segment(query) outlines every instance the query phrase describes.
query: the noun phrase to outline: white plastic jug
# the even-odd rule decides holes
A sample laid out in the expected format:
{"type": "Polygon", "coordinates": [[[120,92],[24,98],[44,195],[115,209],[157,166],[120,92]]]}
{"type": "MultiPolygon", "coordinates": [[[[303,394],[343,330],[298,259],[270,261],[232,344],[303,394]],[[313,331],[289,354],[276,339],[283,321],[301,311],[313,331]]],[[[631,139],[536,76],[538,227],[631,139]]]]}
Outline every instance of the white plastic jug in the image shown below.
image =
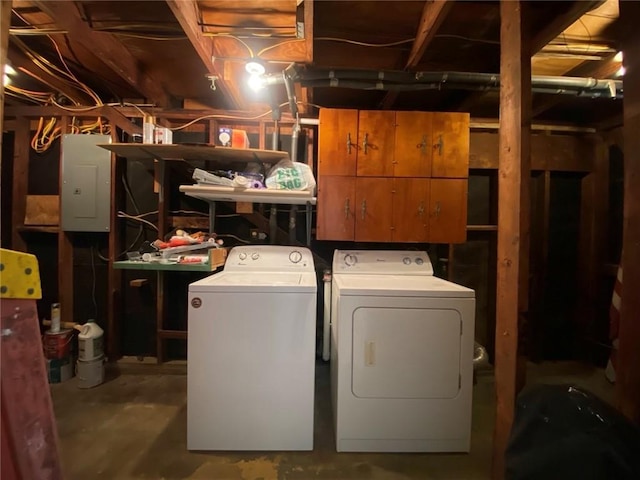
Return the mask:
{"type": "Polygon", "coordinates": [[[86,324],[75,327],[81,332],[78,336],[78,346],[78,359],[84,361],[91,361],[103,356],[104,351],[103,344],[103,330],[93,319],[89,319],[86,324]]]}

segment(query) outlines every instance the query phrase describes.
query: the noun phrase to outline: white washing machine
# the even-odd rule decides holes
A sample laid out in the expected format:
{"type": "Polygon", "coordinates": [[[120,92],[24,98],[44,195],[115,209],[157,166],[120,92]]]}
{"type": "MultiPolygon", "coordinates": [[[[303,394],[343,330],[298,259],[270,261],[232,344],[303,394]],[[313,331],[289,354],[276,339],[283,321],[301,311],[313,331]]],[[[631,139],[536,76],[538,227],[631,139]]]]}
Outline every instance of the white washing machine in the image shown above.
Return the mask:
{"type": "Polygon", "coordinates": [[[317,284],[312,253],[306,248],[276,246],[234,247],[230,252],[223,271],[189,285],[188,335],[188,450],[313,450],[314,388],[317,284]]]}
{"type": "Polygon", "coordinates": [[[475,301],[475,291],[433,276],[433,270],[427,253],[418,251],[335,251],[333,262],[331,330],[331,385],[337,451],[370,452],[467,452],[470,447],[475,301]]]}

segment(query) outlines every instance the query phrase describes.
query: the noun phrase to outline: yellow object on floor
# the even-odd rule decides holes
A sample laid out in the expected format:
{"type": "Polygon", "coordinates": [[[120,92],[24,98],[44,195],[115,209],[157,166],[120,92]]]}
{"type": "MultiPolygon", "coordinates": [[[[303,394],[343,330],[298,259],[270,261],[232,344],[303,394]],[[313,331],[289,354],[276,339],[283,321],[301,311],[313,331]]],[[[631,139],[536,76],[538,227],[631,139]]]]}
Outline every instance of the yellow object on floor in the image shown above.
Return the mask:
{"type": "Polygon", "coordinates": [[[42,295],[38,264],[37,259],[34,255],[5,249],[0,249],[0,298],[27,299],[41,299],[42,295]]]}

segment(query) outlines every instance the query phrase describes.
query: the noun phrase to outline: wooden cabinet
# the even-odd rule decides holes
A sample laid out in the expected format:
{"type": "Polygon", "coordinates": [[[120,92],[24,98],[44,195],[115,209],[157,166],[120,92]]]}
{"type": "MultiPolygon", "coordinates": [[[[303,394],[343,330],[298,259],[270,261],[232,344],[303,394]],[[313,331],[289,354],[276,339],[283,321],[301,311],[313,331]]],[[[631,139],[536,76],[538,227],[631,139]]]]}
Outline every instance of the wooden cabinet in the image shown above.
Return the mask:
{"type": "Polygon", "coordinates": [[[393,229],[392,240],[395,242],[428,242],[430,179],[398,178],[394,179],[393,194],[393,229]]]}
{"type": "Polygon", "coordinates": [[[433,113],[427,112],[402,112],[398,111],[395,118],[395,138],[394,167],[393,176],[398,177],[431,177],[433,147],[432,140],[432,129],[433,113]]]}
{"type": "Polygon", "coordinates": [[[316,239],[321,240],[353,240],[355,236],[355,219],[356,197],[355,190],[356,178],[344,176],[320,176],[318,186],[318,198],[323,198],[324,202],[318,203],[317,216],[317,230],[316,239]]]}
{"type": "Polygon", "coordinates": [[[388,242],[392,241],[392,204],[393,178],[374,178],[358,177],[356,180],[355,241],[371,241],[388,242]]]}
{"type": "Polygon", "coordinates": [[[433,152],[431,172],[431,177],[442,178],[467,178],[469,165],[469,113],[433,113],[433,152]]]}
{"type": "Polygon", "coordinates": [[[329,175],[356,176],[356,160],[358,144],[358,110],[321,109],[319,116],[319,139],[318,170],[319,176],[329,175]]]}
{"type": "Polygon", "coordinates": [[[467,199],[468,179],[431,179],[430,187],[428,241],[432,243],[463,243],[466,239],[467,199]]]}
{"type": "Polygon", "coordinates": [[[319,176],[317,239],[322,240],[347,240],[381,242],[416,242],[455,243],[464,242],[466,237],[467,187],[469,146],[469,115],[465,113],[452,113],[369,111],[322,109],[320,113],[319,176]]]}
{"type": "Polygon", "coordinates": [[[393,167],[395,136],[395,111],[360,111],[358,121],[357,176],[370,176],[385,177],[393,175],[393,167]]]}

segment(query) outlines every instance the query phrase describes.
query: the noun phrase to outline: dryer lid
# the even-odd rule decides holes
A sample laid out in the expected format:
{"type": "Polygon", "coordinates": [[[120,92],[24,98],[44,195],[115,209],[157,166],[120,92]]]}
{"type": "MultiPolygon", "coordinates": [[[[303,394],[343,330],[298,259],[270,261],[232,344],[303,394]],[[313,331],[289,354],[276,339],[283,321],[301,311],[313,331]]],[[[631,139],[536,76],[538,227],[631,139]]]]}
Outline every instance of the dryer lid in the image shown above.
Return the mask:
{"type": "Polygon", "coordinates": [[[334,275],[333,280],[338,288],[340,295],[366,295],[404,297],[426,297],[449,298],[475,298],[475,290],[432,276],[370,275],[334,275]]]}
{"type": "Polygon", "coordinates": [[[316,293],[317,289],[317,282],[315,274],[289,272],[285,273],[231,272],[223,271],[200,280],[189,285],[189,292],[252,292],[257,293],[262,292],[271,293],[304,292],[316,293]]]}

